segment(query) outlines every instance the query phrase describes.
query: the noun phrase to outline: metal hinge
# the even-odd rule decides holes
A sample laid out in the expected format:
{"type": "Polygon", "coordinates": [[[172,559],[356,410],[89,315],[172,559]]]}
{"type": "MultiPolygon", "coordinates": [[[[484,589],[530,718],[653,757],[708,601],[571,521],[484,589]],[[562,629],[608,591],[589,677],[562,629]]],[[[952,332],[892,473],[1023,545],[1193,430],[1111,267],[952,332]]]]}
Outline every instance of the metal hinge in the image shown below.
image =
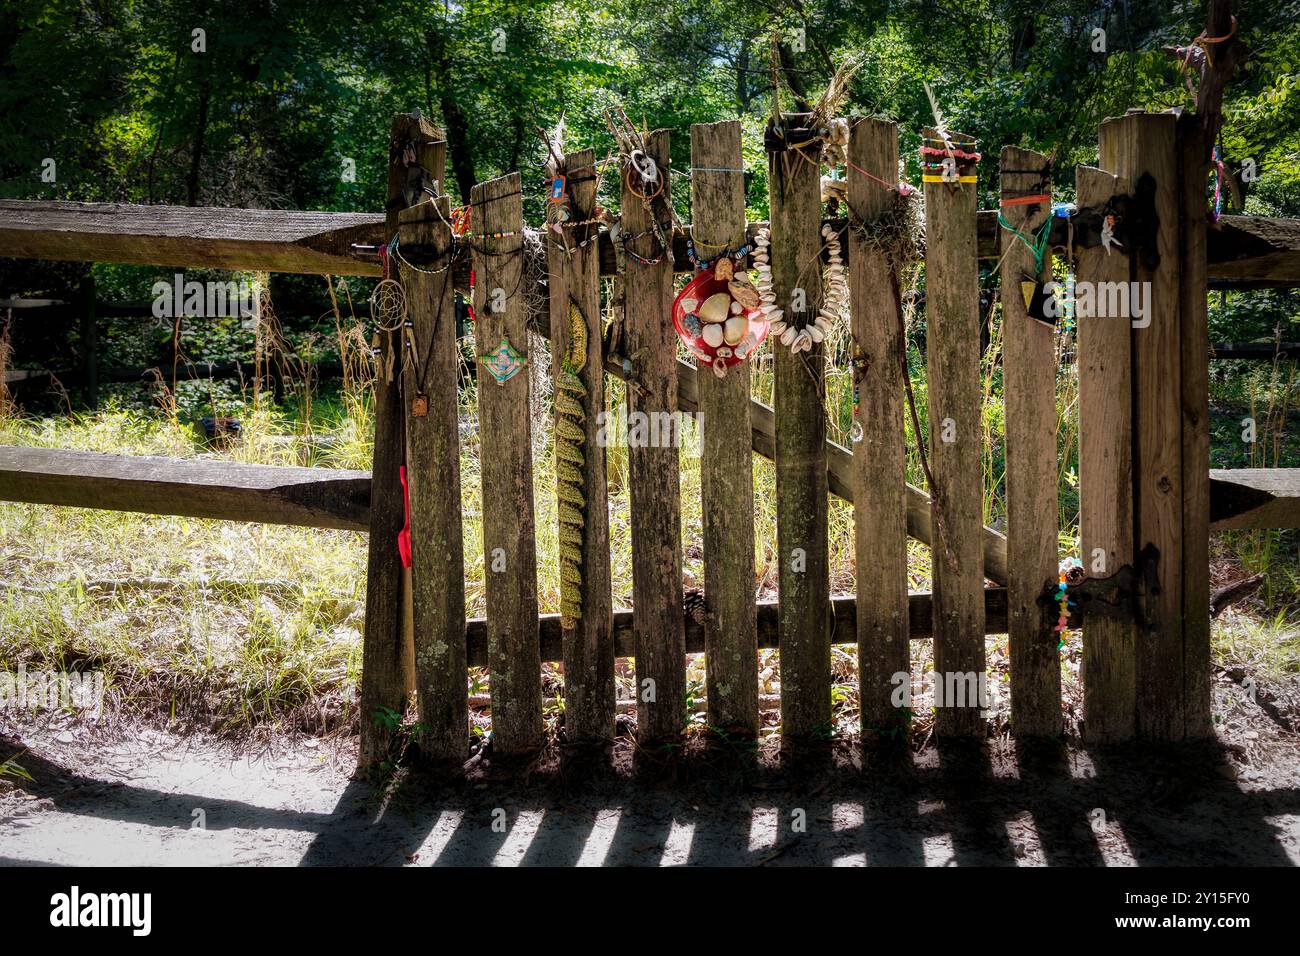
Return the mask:
{"type": "MultiPolygon", "coordinates": [[[[1084,578],[1081,582],[1068,584],[1067,597],[1072,606],[1071,614],[1080,618],[1101,617],[1134,621],[1145,633],[1155,633],[1159,630],[1154,601],[1160,592],[1157,573],[1160,551],[1154,544],[1148,543],[1142,549],[1133,565],[1125,564],[1112,575],[1099,578],[1084,578]]],[[[1056,595],[1058,585],[1049,582],[1038,601],[1041,606],[1054,608],[1057,604],[1056,595]]]]}

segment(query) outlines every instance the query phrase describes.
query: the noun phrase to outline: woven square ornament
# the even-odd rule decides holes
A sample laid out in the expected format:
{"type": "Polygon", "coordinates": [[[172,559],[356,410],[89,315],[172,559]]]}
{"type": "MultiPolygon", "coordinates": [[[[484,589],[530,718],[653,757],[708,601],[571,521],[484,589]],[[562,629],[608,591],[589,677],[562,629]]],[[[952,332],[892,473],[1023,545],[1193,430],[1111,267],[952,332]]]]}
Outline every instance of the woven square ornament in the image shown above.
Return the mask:
{"type": "Polygon", "coordinates": [[[527,358],[519,352],[503,337],[500,343],[494,349],[479,357],[499,384],[503,384],[521,370],[527,362],[527,358]]]}

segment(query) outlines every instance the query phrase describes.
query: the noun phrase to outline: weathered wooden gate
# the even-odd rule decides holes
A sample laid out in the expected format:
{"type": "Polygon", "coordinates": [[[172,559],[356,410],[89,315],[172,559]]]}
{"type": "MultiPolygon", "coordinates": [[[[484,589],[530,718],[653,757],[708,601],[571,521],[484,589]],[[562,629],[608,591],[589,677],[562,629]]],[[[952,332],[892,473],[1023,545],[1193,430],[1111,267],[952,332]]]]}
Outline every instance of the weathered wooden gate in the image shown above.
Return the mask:
{"type": "MultiPolygon", "coordinates": [[[[615,730],[614,656],[636,657],[638,734],[643,744],[670,740],[683,731],[686,651],[706,650],[709,726],[748,735],[759,729],[757,647],[780,646],[782,736],[791,743],[824,735],[831,726],[830,635],[848,617],[859,648],[862,731],[890,732],[902,718],[892,693],[909,667],[909,640],[933,636],[936,676],[984,674],[986,633],[1009,634],[1012,728],[1021,737],[1058,736],[1063,726],[1055,591],[1059,573],[1055,338],[1041,312],[1055,247],[1071,258],[1076,284],[1150,282],[1146,316],[1077,317],[1081,405],[1082,561],[1087,583],[1075,583],[1084,632],[1087,735],[1099,740],[1199,737],[1209,733],[1207,340],[1203,153],[1194,121],[1171,114],[1132,114],[1101,127],[1102,170],[1080,168],[1074,214],[1054,219],[1048,157],[1012,146],[1002,150],[998,231],[1005,344],[1007,536],[982,527],[979,266],[982,218],[976,207],[974,140],[948,130],[923,131],[930,498],[904,483],[905,348],[898,257],[867,236],[910,188],[899,184],[897,128],[875,119],[857,122],[848,141],[847,218],[827,220],[847,248],[858,442],[852,452],[827,441],[820,345],[799,353],[775,344],[775,409],[751,401],[746,369],[719,378],[675,359],[672,272],[690,269],[679,243],[631,178],[623,177],[622,221],[607,231],[597,214],[592,150],[551,157],[564,211],[543,229],[556,408],[563,441],[561,516],[562,615],[538,617],[527,374],[479,387],[487,618],[469,637],[470,658],[490,667],[494,746],[501,752],[526,752],[541,743],[540,654],[564,660],[568,739],[604,740],[615,730]],[[611,609],[605,466],[597,425],[607,373],[627,380],[630,409],[653,415],[700,411],[706,614],[697,622],[683,615],[677,447],[629,447],[634,606],[631,615],[611,609]],[[776,608],[755,605],[752,449],[775,459],[780,599],[776,608]],[[854,501],[857,602],[830,599],[826,510],[830,492],[854,501]],[[623,285],[623,340],[614,356],[602,338],[599,275],[619,271],[623,285]],[[933,596],[907,594],[907,534],[932,544],[933,596]]],[[[463,755],[466,737],[464,591],[456,460],[458,456],[451,282],[464,282],[449,251],[468,248],[475,269],[476,355],[511,349],[529,358],[522,296],[490,297],[526,282],[520,178],[512,173],[475,188],[468,235],[452,236],[445,199],[424,197],[396,217],[411,321],[384,348],[419,357],[378,405],[372,554],[365,707],[400,706],[414,683],[427,753],[447,760],[463,755]],[[402,461],[410,491],[412,617],[403,629],[400,575],[393,568],[402,461]],[[413,658],[413,679],[395,664],[413,658]]],[[[819,164],[793,149],[770,153],[771,242],[760,249],[777,303],[811,317],[822,306],[823,208],[819,164]]],[[[745,223],[740,125],[731,121],[692,128],[692,260],[753,246],[757,227],[745,223]]],[[[396,118],[392,156],[419,157],[393,177],[396,206],[413,169],[441,178],[442,138],[406,116],[396,118]]],[[[937,700],[939,734],[982,735],[979,699],[937,700]]],[[[669,132],[647,135],[643,154],[669,169],[669,132]]],[[[383,745],[372,728],[368,755],[383,745]]]]}

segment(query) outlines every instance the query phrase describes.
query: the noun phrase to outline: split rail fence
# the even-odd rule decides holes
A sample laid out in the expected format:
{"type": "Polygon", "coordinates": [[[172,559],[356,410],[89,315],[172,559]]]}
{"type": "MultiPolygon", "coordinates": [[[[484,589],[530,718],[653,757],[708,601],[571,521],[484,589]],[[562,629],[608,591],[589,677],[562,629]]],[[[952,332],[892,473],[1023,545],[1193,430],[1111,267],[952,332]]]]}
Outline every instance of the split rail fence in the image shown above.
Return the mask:
{"type": "MultiPolygon", "coordinates": [[[[435,186],[407,205],[413,175],[441,185],[446,159],[441,133],[418,113],[395,116],[390,156],[415,158],[391,164],[386,216],[0,202],[0,255],[372,275],[380,268],[352,250],[398,237],[405,256],[428,266],[402,270],[411,327],[384,333],[378,365],[374,464],[371,473],[121,458],[41,449],[0,448],[0,499],[368,530],[370,534],[362,694],[363,762],[385,752],[388,732],[368,716],[417,696],[424,754],[455,761],[467,753],[467,666],[489,667],[494,748],[503,753],[532,751],[542,740],[541,660],[564,662],[566,738],[603,741],[615,733],[615,657],[636,657],[638,735],[644,744],[670,740],[684,730],[686,654],[706,652],[708,725],[742,735],[759,730],[757,649],[780,647],[782,739],[817,739],[831,727],[831,639],[858,644],[862,731],[890,731],[904,717],[891,702],[895,673],[909,671],[909,640],[933,638],[936,673],[983,673],[987,633],[1009,634],[1012,729],[1023,737],[1058,736],[1063,726],[1054,587],[1059,563],[1054,335],[1020,295],[1019,281],[1050,279],[1050,257],[1041,261],[1009,229],[1074,250],[1077,282],[1150,282],[1149,325],[1134,329],[1126,318],[1079,319],[1081,554],[1092,581],[1082,586],[1086,735],[1095,741],[1192,739],[1210,733],[1208,536],[1212,527],[1297,527],[1300,485],[1293,471],[1209,472],[1206,291],[1212,281],[1241,287],[1300,284],[1300,227],[1233,216],[1207,232],[1204,150],[1195,116],[1133,113],[1101,125],[1100,169],[1078,168],[1075,223],[1053,222],[1051,198],[1006,206],[1004,226],[977,209],[974,184],[924,183],[930,495],[905,483],[905,347],[896,262],[843,219],[829,220],[845,246],[861,440],[851,451],[827,440],[821,345],[799,355],[775,344],[775,408],[753,401],[745,368],[720,379],[679,360],[669,316],[676,273],[691,270],[680,236],[656,262],[644,204],[625,192],[621,233],[642,238],[625,268],[623,335],[616,355],[602,338],[600,278],[616,271],[616,249],[594,218],[593,150],[563,156],[573,229],[544,231],[552,367],[577,376],[582,458],[575,481],[584,522],[573,540],[577,614],[539,614],[529,408],[535,401],[527,373],[478,388],[485,554],[487,607],[485,619],[466,621],[460,484],[454,292],[474,269],[475,354],[485,355],[504,338],[527,354],[526,297],[514,294],[494,311],[486,291],[524,283],[520,178],[515,172],[475,187],[473,241],[452,236],[447,198],[435,186]],[[698,621],[682,609],[678,449],[629,447],[634,609],[612,607],[605,460],[596,429],[608,374],[626,379],[632,412],[700,411],[705,613],[698,621]],[[982,526],[979,271],[980,258],[1000,260],[1005,345],[1007,534],[982,526]],[[780,602],[755,602],[752,451],[775,461],[780,602]],[[827,514],[830,493],[854,504],[857,598],[830,596],[827,514]],[[932,545],[933,593],[908,594],[907,537],[932,545]],[[1126,209],[1122,248],[1100,241],[1106,210],[1126,209]],[[396,543],[407,519],[401,469],[409,489],[411,566],[404,569],[396,543]],[[421,362],[397,360],[409,338],[421,362]],[[468,253],[437,267],[457,244],[468,253]]],[[[819,165],[771,155],[770,259],[777,301],[803,288],[811,316],[821,301],[820,268],[806,268],[822,244],[823,210],[819,165]]],[[[690,195],[697,247],[736,249],[752,241],[741,181],[740,123],[692,126],[691,164],[690,195]]],[[[847,204],[853,219],[869,223],[890,210],[898,184],[898,131],[891,122],[859,120],[848,143],[847,204]]],[[[1009,146],[1000,155],[1004,197],[1050,190],[1047,156],[1009,146]]],[[[937,732],[952,737],[983,733],[977,699],[937,708],[937,732]]],[[[649,134],[645,152],[668,169],[669,131],[649,134]]]]}

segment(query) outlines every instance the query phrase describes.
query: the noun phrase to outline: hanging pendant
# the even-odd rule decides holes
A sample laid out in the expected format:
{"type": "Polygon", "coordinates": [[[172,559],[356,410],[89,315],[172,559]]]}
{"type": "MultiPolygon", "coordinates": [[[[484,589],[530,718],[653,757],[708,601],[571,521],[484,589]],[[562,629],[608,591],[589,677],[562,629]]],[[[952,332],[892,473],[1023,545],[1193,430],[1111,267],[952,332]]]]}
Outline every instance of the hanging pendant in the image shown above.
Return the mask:
{"type": "Polygon", "coordinates": [[[412,417],[419,418],[427,417],[428,411],[428,396],[422,393],[419,393],[412,399],[411,410],[412,417]]]}
{"type": "Polygon", "coordinates": [[[527,362],[527,358],[520,353],[503,337],[497,347],[480,357],[497,382],[502,385],[520,371],[527,362]]]}

